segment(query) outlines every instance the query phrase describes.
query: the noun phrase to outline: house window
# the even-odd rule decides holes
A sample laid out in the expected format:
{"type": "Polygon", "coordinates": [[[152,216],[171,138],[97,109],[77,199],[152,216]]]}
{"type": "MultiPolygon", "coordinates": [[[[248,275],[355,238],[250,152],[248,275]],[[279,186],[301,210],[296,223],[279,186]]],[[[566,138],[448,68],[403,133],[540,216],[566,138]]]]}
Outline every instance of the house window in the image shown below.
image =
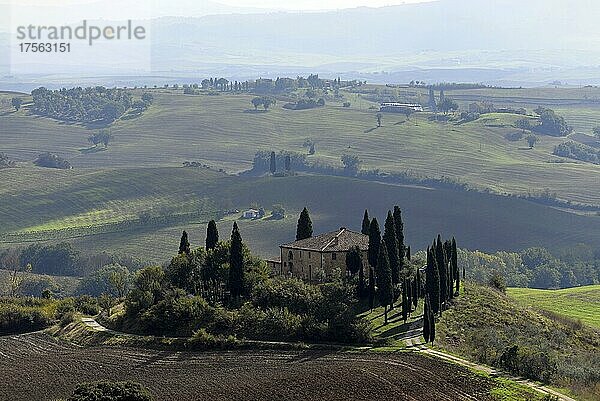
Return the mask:
{"type": "Polygon", "coordinates": [[[332,260],[337,260],[337,254],[336,253],[332,253],[332,260]]]}
{"type": "Polygon", "coordinates": [[[290,250],[288,254],[288,260],[291,260],[289,261],[293,260],[293,252],[290,250]]]}

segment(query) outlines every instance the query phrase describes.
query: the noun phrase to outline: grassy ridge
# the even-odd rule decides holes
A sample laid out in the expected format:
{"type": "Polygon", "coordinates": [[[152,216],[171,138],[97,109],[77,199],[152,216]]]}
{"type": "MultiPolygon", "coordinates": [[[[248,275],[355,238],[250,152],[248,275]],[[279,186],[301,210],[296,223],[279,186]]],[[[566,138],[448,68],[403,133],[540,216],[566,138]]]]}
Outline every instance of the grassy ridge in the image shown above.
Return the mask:
{"type": "Polygon", "coordinates": [[[304,152],[302,145],[307,137],[315,140],[317,152],[308,158],[339,166],[342,153],[355,153],[364,161],[363,168],[379,168],[386,171],[410,171],[416,174],[440,177],[447,176],[478,186],[503,191],[522,193],[550,188],[563,198],[581,202],[600,203],[594,186],[600,173],[600,166],[578,163],[551,163],[556,157],[551,155],[554,146],[563,140],[544,136],[534,150],[525,149],[525,142],[508,142],[503,136],[516,130],[511,125],[518,116],[492,114],[470,123],[459,125],[429,121],[427,113],[412,116],[408,122],[402,115],[385,114],[382,128],[375,128],[375,114],[364,100],[355,102],[351,108],[344,108],[338,103],[330,103],[324,108],[299,111],[284,110],[280,103],[267,113],[249,113],[251,95],[187,96],[178,91],[155,90],[155,103],[141,117],[119,121],[110,128],[116,139],[106,152],[84,153],[90,131],[80,126],[63,124],[49,119],[29,115],[26,108],[17,113],[7,112],[1,118],[3,135],[0,139],[0,149],[19,160],[32,160],[39,152],[47,150],[58,152],[71,161],[76,168],[89,167],[174,166],[186,160],[200,160],[233,172],[249,168],[254,154],[258,150],[284,149],[304,152]]]}
{"type": "Polygon", "coordinates": [[[559,314],[568,318],[581,320],[581,322],[600,329],[600,285],[588,286],[557,290],[544,290],[520,288],[511,288],[507,291],[510,297],[515,299],[520,303],[527,306],[559,314]]]}
{"type": "MultiPolygon", "coordinates": [[[[272,205],[280,203],[287,209],[288,217],[280,221],[265,220],[241,222],[242,235],[256,252],[264,256],[278,256],[278,244],[293,239],[297,215],[305,205],[309,208],[316,232],[323,232],[345,226],[359,230],[364,208],[383,221],[386,211],[397,203],[404,211],[407,239],[414,249],[420,249],[428,244],[436,233],[459,238],[461,246],[483,250],[520,249],[530,246],[565,246],[582,242],[600,244],[600,218],[575,215],[525,201],[484,194],[388,185],[340,177],[312,176],[297,176],[280,178],[227,176],[213,171],[179,168],[143,168],[95,171],[86,169],[64,171],[35,169],[12,169],[0,171],[0,179],[11,184],[0,188],[0,203],[7,206],[0,211],[0,234],[39,231],[47,240],[57,239],[59,234],[72,227],[91,227],[84,237],[78,234],[72,240],[85,249],[125,251],[160,261],[172,256],[182,230],[188,230],[193,243],[200,245],[204,240],[206,218],[191,218],[174,224],[138,226],[119,232],[94,230],[118,221],[136,220],[139,213],[148,211],[153,215],[203,211],[212,216],[218,210],[249,207],[253,203],[270,210],[272,205]]],[[[224,237],[229,234],[232,219],[240,217],[233,215],[218,224],[224,237]]]]}
{"type": "Polygon", "coordinates": [[[464,293],[454,301],[454,306],[443,314],[436,328],[436,341],[439,347],[473,360],[490,365],[502,367],[522,376],[546,381],[555,386],[569,389],[579,400],[597,400],[600,395],[600,387],[597,381],[599,370],[600,332],[585,325],[578,325],[567,319],[558,319],[553,316],[546,316],[519,304],[508,296],[490,288],[467,282],[464,288],[464,293]],[[518,349],[516,358],[510,358],[511,364],[503,365],[502,361],[515,345],[518,349]]]}

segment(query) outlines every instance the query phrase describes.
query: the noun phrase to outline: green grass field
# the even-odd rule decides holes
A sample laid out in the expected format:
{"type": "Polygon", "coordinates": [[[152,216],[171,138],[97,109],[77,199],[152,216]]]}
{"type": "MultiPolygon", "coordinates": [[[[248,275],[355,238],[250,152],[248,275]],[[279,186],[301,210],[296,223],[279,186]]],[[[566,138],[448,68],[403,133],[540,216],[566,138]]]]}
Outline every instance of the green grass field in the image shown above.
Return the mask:
{"type": "MultiPolygon", "coordinates": [[[[278,256],[278,245],[294,238],[297,215],[304,206],[309,207],[316,234],[344,226],[359,230],[364,209],[368,208],[372,215],[383,221],[387,210],[397,204],[403,208],[408,243],[415,249],[424,248],[438,232],[447,237],[455,235],[462,247],[485,250],[517,250],[530,246],[562,247],[582,242],[600,243],[600,218],[573,214],[521,200],[476,193],[389,185],[340,177],[298,175],[290,177],[250,177],[230,176],[204,169],[176,167],[99,170],[86,169],[54,170],[27,167],[0,171],[0,179],[9,184],[0,188],[0,204],[5,205],[0,211],[0,235],[3,247],[22,245],[35,240],[68,240],[87,250],[131,252],[143,259],[161,262],[174,254],[182,230],[188,230],[193,245],[203,244],[206,220],[216,217],[216,211],[235,208],[242,210],[254,204],[271,210],[273,204],[283,204],[289,216],[283,220],[240,221],[242,234],[254,251],[263,256],[278,256]],[[177,216],[187,213],[200,212],[204,213],[159,225],[138,226],[115,230],[113,222],[135,221],[143,211],[155,216],[177,216]]],[[[228,236],[235,214],[219,222],[222,237],[228,236]]]]}
{"type": "MultiPolygon", "coordinates": [[[[63,155],[77,168],[109,168],[175,166],[186,160],[199,160],[234,173],[249,168],[256,150],[287,150],[306,152],[302,145],[307,137],[316,140],[316,154],[308,158],[340,166],[340,156],[345,153],[357,154],[363,161],[363,169],[379,168],[385,171],[409,171],[415,174],[437,177],[448,176],[481,188],[491,188],[497,191],[516,193],[539,192],[548,188],[562,198],[580,202],[600,204],[597,188],[600,166],[576,162],[553,163],[558,159],[551,155],[554,146],[564,139],[543,136],[534,150],[527,149],[525,141],[509,142],[503,136],[516,130],[511,125],[518,116],[493,114],[476,121],[460,125],[430,121],[428,113],[413,115],[408,122],[403,115],[385,114],[382,128],[376,128],[375,111],[368,110],[369,102],[350,95],[351,100],[356,100],[351,108],[343,108],[340,103],[330,102],[323,108],[300,111],[284,110],[281,101],[267,113],[249,113],[251,95],[187,96],[177,90],[154,90],[155,102],[141,117],[116,122],[110,129],[116,138],[107,151],[88,153],[81,152],[88,147],[86,140],[91,131],[81,126],[65,124],[49,119],[30,115],[26,107],[16,113],[4,106],[0,120],[3,134],[0,140],[0,149],[18,160],[29,161],[42,151],[52,151],[63,155]]],[[[574,110],[571,115],[579,126],[593,126],[594,112],[586,102],[580,110],[572,101],[566,105],[574,110]]],[[[534,90],[526,101],[548,102],[548,95],[569,99],[574,96],[571,90],[563,94],[555,90],[538,96],[534,90]]],[[[505,100],[505,96],[518,97],[514,92],[485,90],[505,100]]],[[[483,96],[474,91],[473,97],[483,96]]],[[[532,109],[535,103],[527,103],[532,109]]]]}
{"type": "Polygon", "coordinates": [[[559,314],[572,319],[579,320],[584,323],[600,329],[600,285],[588,286],[557,290],[543,290],[520,288],[509,288],[507,291],[510,297],[515,299],[520,303],[527,306],[559,314]]]}

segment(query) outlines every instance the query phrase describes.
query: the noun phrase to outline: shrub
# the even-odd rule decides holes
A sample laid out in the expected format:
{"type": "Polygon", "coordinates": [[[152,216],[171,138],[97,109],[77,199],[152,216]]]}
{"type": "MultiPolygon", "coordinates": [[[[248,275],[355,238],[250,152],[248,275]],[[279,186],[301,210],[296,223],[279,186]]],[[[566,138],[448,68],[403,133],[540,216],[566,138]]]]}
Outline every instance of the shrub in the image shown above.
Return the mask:
{"type": "Polygon", "coordinates": [[[0,306],[0,335],[28,332],[44,329],[45,327],[49,326],[52,320],[41,308],[21,305],[10,303],[2,303],[0,306]]]}
{"type": "Polygon", "coordinates": [[[47,153],[40,154],[34,162],[34,164],[40,167],[52,168],[59,169],[71,169],[72,167],[70,163],[66,160],[57,155],[46,152],[47,153]]]}
{"type": "Polygon", "coordinates": [[[505,279],[500,273],[496,272],[494,272],[490,278],[488,283],[490,287],[491,287],[503,293],[507,292],[506,291],[506,283],[505,279]]]}
{"type": "Polygon", "coordinates": [[[153,399],[151,395],[141,384],[128,381],[122,382],[99,381],[88,383],[78,384],[72,394],[68,399],[68,401],[149,401],[153,399]]]}

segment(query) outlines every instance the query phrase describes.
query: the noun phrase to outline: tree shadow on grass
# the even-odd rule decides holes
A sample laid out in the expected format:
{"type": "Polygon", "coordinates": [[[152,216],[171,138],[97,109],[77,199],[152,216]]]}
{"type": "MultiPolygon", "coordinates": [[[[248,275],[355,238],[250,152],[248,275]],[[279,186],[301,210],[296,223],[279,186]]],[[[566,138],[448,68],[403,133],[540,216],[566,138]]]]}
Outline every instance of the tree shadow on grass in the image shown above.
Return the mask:
{"type": "Polygon", "coordinates": [[[380,127],[375,127],[368,129],[363,132],[365,133],[370,133],[375,130],[379,128],[380,127]]]}
{"type": "Polygon", "coordinates": [[[247,109],[243,111],[245,112],[243,113],[256,114],[260,114],[268,112],[268,110],[260,109],[255,109],[257,110],[251,109],[247,109]]]}

